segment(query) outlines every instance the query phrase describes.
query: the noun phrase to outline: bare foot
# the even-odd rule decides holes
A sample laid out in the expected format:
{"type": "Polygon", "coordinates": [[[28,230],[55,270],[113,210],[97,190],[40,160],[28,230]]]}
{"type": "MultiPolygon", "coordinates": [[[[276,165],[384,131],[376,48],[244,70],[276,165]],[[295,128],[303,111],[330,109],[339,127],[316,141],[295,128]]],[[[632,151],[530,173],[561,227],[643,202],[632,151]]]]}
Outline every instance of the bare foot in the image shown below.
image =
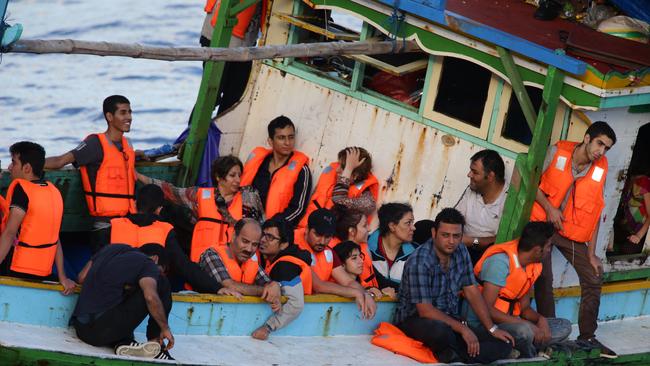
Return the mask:
{"type": "Polygon", "coordinates": [[[260,340],[267,340],[269,336],[270,332],[268,328],[264,325],[262,325],[254,331],[251,335],[254,338],[260,340]]]}

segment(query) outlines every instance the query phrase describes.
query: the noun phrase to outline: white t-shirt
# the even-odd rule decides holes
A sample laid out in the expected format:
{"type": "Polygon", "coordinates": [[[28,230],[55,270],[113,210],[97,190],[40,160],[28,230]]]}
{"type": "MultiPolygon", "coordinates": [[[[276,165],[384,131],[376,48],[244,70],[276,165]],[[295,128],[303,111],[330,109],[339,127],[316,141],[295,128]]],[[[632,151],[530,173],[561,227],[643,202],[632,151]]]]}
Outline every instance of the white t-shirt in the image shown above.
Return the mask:
{"type": "Polygon", "coordinates": [[[493,202],[489,204],[485,204],[483,198],[479,193],[475,192],[467,186],[455,208],[464,215],[466,222],[464,229],[464,234],[475,237],[481,237],[496,236],[505,201],[507,190],[506,184],[503,189],[498,198],[493,202]]]}

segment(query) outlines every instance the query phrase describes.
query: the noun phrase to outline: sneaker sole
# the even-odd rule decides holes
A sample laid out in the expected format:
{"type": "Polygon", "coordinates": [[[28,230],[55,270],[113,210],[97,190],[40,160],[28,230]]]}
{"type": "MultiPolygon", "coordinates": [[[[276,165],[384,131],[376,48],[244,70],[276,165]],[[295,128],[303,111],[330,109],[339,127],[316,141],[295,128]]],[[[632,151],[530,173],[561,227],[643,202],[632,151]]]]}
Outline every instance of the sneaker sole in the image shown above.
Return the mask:
{"type": "Polygon", "coordinates": [[[619,357],[618,355],[609,355],[601,353],[600,356],[602,358],[615,359],[619,357]]]}
{"type": "Polygon", "coordinates": [[[137,345],[138,346],[125,345],[118,347],[115,354],[122,356],[128,356],[148,358],[153,358],[160,353],[161,347],[159,343],[155,342],[148,342],[137,345]]]}

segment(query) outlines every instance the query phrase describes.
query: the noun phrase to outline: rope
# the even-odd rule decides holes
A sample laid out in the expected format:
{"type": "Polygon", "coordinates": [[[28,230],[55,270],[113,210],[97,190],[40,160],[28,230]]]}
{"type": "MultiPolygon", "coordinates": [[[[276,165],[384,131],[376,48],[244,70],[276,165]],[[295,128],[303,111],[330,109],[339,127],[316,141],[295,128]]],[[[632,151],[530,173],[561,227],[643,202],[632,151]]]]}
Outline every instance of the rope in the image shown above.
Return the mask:
{"type": "MultiPolygon", "coordinates": [[[[401,27],[405,20],[405,13],[399,9],[400,4],[400,0],[395,0],[393,5],[393,9],[391,14],[387,20],[390,27],[391,25],[391,39],[393,46],[391,53],[395,53],[397,50],[397,40],[401,27]]],[[[402,39],[403,43],[402,48],[403,50],[406,46],[406,40],[405,35],[402,35],[402,39]]]]}

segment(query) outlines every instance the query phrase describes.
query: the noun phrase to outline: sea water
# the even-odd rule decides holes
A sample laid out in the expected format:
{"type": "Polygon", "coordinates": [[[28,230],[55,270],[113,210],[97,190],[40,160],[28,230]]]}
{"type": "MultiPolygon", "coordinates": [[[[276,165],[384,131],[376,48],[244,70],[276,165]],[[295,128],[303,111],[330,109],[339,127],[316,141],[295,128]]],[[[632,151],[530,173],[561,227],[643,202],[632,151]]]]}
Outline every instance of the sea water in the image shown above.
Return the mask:
{"type": "MultiPolygon", "coordinates": [[[[87,134],[104,131],[107,127],[102,112],[102,100],[113,93],[124,95],[130,100],[133,113],[131,132],[127,134],[135,148],[145,149],[171,142],[183,131],[197,96],[202,72],[201,62],[173,62],[115,57],[104,57],[80,55],[44,55],[7,53],[2,55],[0,66],[0,159],[5,170],[9,162],[9,146],[16,141],[27,140],[38,142],[44,146],[48,155],[62,154],[74,148],[87,134]]],[[[199,46],[200,29],[205,15],[202,1],[170,0],[156,2],[125,0],[9,0],[7,22],[11,24],[20,23],[25,27],[21,39],[72,39],[129,43],[139,43],[152,46],[199,46]]]]}
{"type": "MultiPolygon", "coordinates": [[[[2,55],[0,66],[0,160],[5,170],[9,162],[9,145],[20,140],[34,141],[44,146],[48,156],[62,154],[74,148],[87,134],[104,131],[107,127],[102,112],[102,100],[113,93],[124,95],[130,100],[133,111],[133,122],[128,137],[136,149],[147,149],[171,143],[184,129],[197,96],[202,72],[201,61],[174,62],[116,57],[105,57],[82,55],[46,55],[7,53],[2,55]]],[[[125,0],[9,0],[7,22],[11,24],[20,23],[24,28],[22,39],[71,39],[143,44],[153,46],[199,46],[200,31],[204,17],[203,0],[165,0],[156,2],[125,0]]],[[[360,21],[342,13],[334,13],[336,21],[351,28],[360,29],[360,21]]]]}

